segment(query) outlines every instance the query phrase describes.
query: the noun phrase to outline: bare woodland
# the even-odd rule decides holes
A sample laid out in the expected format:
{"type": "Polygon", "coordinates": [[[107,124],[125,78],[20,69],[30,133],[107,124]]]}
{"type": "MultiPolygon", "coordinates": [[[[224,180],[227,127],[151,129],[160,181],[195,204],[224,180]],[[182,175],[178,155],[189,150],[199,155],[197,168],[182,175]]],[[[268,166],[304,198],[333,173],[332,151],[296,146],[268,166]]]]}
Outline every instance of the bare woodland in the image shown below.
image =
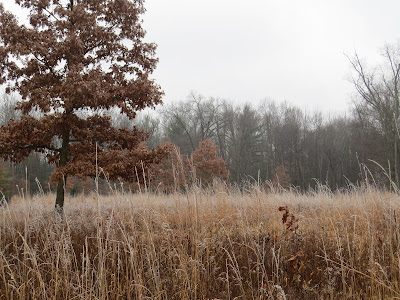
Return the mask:
{"type": "MultiPolygon", "coordinates": [[[[354,110],[345,115],[330,115],[318,111],[308,112],[288,103],[278,103],[274,101],[263,101],[258,104],[235,105],[228,100],[205,97],[197,93],[191,93],[186,100],[157,108],[155,112],[140,113],[133,121],[110,111],[111,123],[118,128],[132,128],[136,126],[142,130],[150,133],[146,146],[150,149],[165,142],[170,142],[178,147],[183,159],[187,159],[198,149],[200,142],[209,139],[218,147],[217,155],[225,161],[229,176],[226,180],[233,184],[241,185],[251,182],[281,181],[280,185],[291,186],[302,191],[315,187],[320,183],[325,184],[334,189],[341,189],[362,182],[370,173],[379,186],[390,187],[390,179],[385,175],[389,174],[394,183],[397,177],[397,163],[394,146],[398,143],[396,126],[392,113],[388,112],[386,117],[360,98],[355,102],[354,110]],[[385,128],[382,122],[388,122],[385,128]],[[286,183],[282,181],[284,175],[286,183]]],[[[49,176],[54,168],[47,165],[45,158],[39,154],[33,154],[20,164],[3,164],[11,184],[3,186],[8,193],[18,194],[15,184],[25,187],[25,168],[28,169],[29,190],[33,193],[37,192],[36,178],[40,179],[48,191],[49,176]]],[[[5,104],[12,102],[12,98],[5,96],[3,103],[5,114],[13,114],[12,106],[5,104]]],[[[150,185],[156,191],[160,180],[155,178],[150,185]]],[[[137,177],[133,171],[132,176],[137,177]]]]}

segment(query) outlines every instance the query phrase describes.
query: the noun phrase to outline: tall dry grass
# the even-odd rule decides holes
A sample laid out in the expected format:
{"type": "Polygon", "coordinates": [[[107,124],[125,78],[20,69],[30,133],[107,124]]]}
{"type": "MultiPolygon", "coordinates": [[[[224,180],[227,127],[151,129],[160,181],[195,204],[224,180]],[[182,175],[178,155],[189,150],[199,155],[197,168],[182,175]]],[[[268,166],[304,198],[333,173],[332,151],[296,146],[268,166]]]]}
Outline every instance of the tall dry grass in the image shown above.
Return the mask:
{"type": "Polygon", "coordinates": [[[327,189],[305,195],[294,192],[264,192],[255,185],[245,192],[229,190],[218,184],[212,190],[193,189],[184,194],[157,195],[149,193],[129,194],[120,192],[108,197],[98,196],[67,198],[63,220],[53,210],[54,195],[46,195],[29,199],[14,199],[11,205],[0,208],[0,299],[393,299],[400,298],[400,226],[399,222],[400,200],[396,194],[378,191],[372,188],[334,194],[327,189]]]}

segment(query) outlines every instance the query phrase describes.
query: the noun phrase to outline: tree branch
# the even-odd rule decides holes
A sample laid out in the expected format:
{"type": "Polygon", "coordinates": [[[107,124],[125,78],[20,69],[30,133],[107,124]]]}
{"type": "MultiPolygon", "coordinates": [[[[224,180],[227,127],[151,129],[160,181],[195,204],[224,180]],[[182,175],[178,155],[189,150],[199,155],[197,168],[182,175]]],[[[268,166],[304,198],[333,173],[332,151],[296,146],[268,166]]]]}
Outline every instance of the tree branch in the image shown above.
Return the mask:
{"type": "Polygon", "coordinates": [[[51,147],[44,145],[40,145],[29,144],[21,146],[16,146],[20,149],[38,148],[40,148],[45,149],[56,152],[60,152],[60,149],[56,148],[49,146],[51,147]]]}

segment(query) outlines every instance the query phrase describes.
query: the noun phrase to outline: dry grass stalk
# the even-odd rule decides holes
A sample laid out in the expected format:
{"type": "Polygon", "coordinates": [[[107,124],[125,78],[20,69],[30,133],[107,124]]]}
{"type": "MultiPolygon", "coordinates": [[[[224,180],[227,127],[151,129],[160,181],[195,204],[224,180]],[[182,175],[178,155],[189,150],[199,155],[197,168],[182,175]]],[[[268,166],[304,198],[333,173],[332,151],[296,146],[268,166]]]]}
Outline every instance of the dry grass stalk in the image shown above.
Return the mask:
{"type": "Polygon", "coordinates": [[[266,193],[257,187],[245,193],[228,189],[218,181],[211,190],[189,189],[183,194],[117,193],[107,197],[96,194],[66,199],[65,216],[60,221],[52,208],[53,194],[30,198],[14,198],[12,204],[0,209],[0,299],[259,299],[394,299],[400,296],[400,228],[397,217],[400,204],[396,195],[371,189],[335,194],[322,190],[309,196],[293,192],[266,193]]]}

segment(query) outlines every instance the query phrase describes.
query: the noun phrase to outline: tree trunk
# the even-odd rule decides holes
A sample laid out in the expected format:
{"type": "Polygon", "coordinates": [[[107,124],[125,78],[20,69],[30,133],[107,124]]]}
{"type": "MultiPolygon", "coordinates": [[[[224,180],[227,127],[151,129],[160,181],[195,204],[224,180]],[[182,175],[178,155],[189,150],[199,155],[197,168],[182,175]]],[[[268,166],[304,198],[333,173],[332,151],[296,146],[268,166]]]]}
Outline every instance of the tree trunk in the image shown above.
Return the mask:
{"type": "Polygon", "coordinates": [[[64,188],[66,183],[66,181],[63,177],[63,179],[59,180],[57,184],[57,190],[56,197],[55,208],[58,213],[62,213],[63,212],[64,200],[64,196],[65,192],[64,188]]]}
{"type": "MultiPolygon", "coordinates": [[[[58,181],[57,188],[55,207],[56,211],[60,213],[62,213],[64,204],[64,200],[65,188],[67,178],[65,174],[64,177],[58,181]]],[[[66,166],[68,154],[69,139],[68,135],[64,137],[60,151],[59,167],[63,167],[66,166]]]]}
{"type": "MultiPolygon", "coordinates": [[[[398,163],[399,165],[398,159],[399,151],[398,147],[397,134],[397,129],[395,126],[394,143],[394,159],[395,177],[395,181],[396,187],[399,187],[399,172],[398,163]]],[[[395,125],[396,127],[396,124],[395,125]]]]}

